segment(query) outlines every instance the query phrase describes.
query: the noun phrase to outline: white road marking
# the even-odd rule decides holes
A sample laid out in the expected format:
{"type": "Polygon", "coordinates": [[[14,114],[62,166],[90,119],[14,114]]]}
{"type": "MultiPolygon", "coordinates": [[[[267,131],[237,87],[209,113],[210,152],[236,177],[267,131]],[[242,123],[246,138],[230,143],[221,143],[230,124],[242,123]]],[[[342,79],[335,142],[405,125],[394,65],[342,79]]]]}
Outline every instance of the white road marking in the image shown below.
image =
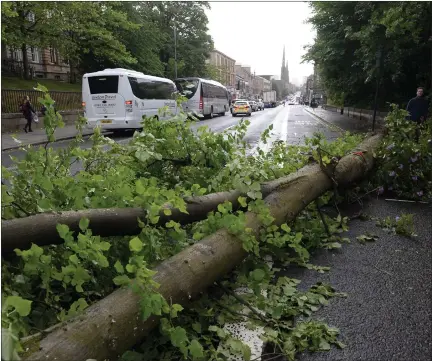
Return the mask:
{"type": "Polygon", "coordinates": [[[260,139],[257,145],[251,149],[250,155],[258,153],[258,148],[262,150],[266,153],[270,150],[272,146],[275,141],[280,140],[286,142],[288,137],[288,120],[290,112],[290,108],[288,108],[288,111],[285,111],[285,108],[281,109],[274,119],[273,123],[273,130],[270,132],[271,136],[267,141],[267,143],[262,142],[260,139]]]}

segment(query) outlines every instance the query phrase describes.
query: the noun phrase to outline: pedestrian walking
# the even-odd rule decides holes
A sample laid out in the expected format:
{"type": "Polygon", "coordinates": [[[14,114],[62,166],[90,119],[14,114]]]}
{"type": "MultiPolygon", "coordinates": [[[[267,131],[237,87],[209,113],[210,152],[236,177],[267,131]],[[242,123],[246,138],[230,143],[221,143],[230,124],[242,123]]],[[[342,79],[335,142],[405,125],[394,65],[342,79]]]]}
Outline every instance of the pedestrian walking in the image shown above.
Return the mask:
{"type": "Polygon", "coordinates": [[[417,127],[415,137],[415,141],[418,142],[420,137],[420,127],[422,123],[426,121],[428,115],[429,105],[429,101],[425,96],[423,87],[418,87],[417,90],[416,97],[411,99],[408,104],[406,109],[409,113],[408,119],[416,123],[417,123],[417,127]]]}
{"type": "Polygon", "coordinates": [[[33,132],[31,128],[32,122],[35,116],[36,115],[29,98],[29,96],[25,96],[21,105],[20,104],[20,109],[24,116],[24,117],[27,121],[26,125],[25,125],[24,130],[27,134],[27,127],[29,132],[33,132]]]}
{"type": "Polygon", "coordinates": [[[428,113],[429,104],[428,99],[424,96],[424,87],[417,87],[417,96],[413,98],[409,101],[406,109],[409,113],[409,119],[419,124],[425,121],[427,117],[428,113]]]}

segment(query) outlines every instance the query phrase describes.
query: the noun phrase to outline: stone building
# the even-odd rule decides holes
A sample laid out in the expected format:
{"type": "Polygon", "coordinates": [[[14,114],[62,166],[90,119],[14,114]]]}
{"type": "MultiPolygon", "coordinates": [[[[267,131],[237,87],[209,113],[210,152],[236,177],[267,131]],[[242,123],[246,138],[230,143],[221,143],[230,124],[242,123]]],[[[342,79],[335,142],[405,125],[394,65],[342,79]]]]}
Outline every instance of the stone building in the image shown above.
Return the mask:
{"type": "Polygon", "coordinates": [[[235,74],[235,60],[218,50],[214,49],[214,50],[210,52],[210,56],[209,63],[214,66],[219,70],[221,83],[226,86],[229,90],[234,89],[236,84],[235,74]]]}
{"type": "Polygon", "coordinates": [[[252,84],[253,75],[251,72],[251,68],[247,66],[243,66],[239,64],[235,64],[236,84],[236,88],[239,92],[239,98],[249,98],[253,96],[253,82],[252,84]]]}
{"type": "MultiPolygon", "coordinates": [[[[65,59],[61,57],[57,50],[54,48],[39,49],[34,47],[28,47],[27,52],[31,77],[38,79],[49,79],[67,81],[69,80],[69,76],[70,68],[68,63],[65,59]]],[[[2,76],[18,76],[22,77],[24,75],[23,60],[23,55],[21,49],[12,49],[3,43],[1,44],[2,52],[2,76]]]]}

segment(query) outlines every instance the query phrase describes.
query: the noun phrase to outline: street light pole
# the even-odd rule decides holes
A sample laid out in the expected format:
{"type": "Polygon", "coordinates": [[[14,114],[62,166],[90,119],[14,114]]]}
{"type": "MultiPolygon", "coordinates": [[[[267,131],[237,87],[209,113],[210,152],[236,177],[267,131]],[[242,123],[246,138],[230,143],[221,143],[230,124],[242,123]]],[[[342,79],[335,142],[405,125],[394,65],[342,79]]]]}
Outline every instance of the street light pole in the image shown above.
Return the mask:
{"type": "Polygon", "coordinates": [[[174,43],[175,59],[174,57],[175,63],[175,78],[177,78],[177,36],[176,29],[176,25],[174,22],[174,43]]]}
{"type": "Polygon", "coordinates": [[[376,54],[376,64],[377,68],[376,81],[376,87],[374,101],[374,110],[372,124],[372,131],[374,131],[375,130],[376,116],[378,104],[378,99],[381,74],[382,62],[382,47],[380,47],[376,54]]]}

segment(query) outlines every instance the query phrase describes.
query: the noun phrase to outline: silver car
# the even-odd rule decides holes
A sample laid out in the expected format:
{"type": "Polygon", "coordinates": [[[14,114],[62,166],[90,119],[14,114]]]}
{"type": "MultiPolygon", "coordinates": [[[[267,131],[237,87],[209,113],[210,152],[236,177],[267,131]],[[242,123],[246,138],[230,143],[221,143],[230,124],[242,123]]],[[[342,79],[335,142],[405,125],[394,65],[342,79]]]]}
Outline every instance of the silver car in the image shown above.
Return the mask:
{"type": "Polygon", "coordinates": [[[258,110],[258,106],[257,102],[253,101],[248,101],[251,106],[252,110],[252,111],[256,111],[258,110]]]}

